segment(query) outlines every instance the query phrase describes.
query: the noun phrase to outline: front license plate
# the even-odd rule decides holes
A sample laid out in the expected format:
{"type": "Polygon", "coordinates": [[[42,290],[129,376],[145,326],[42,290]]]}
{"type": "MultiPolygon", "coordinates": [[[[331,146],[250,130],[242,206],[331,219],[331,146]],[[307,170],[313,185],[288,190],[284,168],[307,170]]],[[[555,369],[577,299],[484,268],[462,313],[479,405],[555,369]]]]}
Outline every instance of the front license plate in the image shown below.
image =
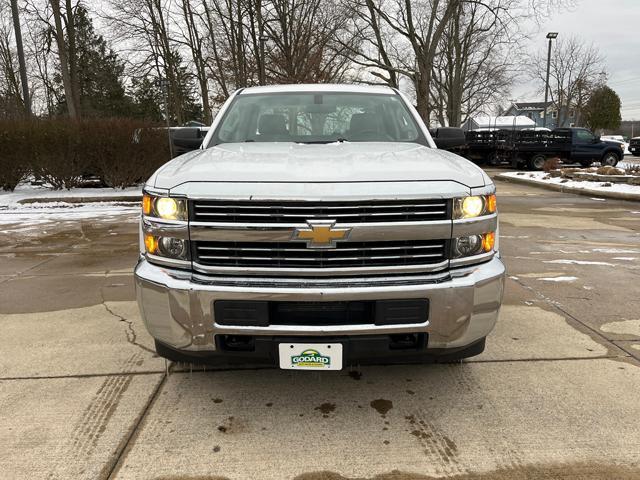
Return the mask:
{"type": "Polygon", "coordinates": [[[281,343],[279,346],[279,363],[281,369],[310,370],[342,370],[342,344],[338,343],[281,343]]]}

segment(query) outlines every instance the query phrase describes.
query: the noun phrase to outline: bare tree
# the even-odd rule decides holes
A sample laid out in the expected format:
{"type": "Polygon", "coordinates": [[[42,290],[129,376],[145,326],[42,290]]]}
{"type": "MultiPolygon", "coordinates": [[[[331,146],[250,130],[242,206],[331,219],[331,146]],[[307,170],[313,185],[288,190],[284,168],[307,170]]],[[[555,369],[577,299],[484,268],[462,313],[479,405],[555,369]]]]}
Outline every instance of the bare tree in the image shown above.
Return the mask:
{"type": "MultiPolygon", "coordinates": [[[[575,36],[567,39],[562,39],[557,42],[551,56],[549,89],[550,93],[550,99],[555,105],[558,111],[558,126],[566,122],[571,111],[575,112],[575,124],[581,124],[581,113],[592,91],[596,88],[606,83],[606,72],[604,66],[604,60],[596,46],[587,44],[575,36]]],[[[540,82],[540,92],[544,91],[546,72],[547,53],[546,49],[532,56],[531,62],[533,66],[532,77],[540,82]]]]}
{"type": "MultiPolygon", "coordinates": [[[[429,120],[432,109],[429,99],[433,71],[432,66],[441,40],[447,25],[464,0],[424,0],[417,2],[406,0],[356,0],[364,3],[359,3],[359,19],[373,31],[373,40],[369,40],[369,44],[378,50],[371,51],[363,48],[361,65],[373,67],[377,77],[384,78],[380,71],[386,72],[388,83],[395,87],[399,84],[398,75],[403,75],[410,79],[415,90],[418,111],[424,120],[429,120]],[[391,35],[383,35],[384,30],[394,33],[391,35]]],[[[362,32],[362,26],[356,26],[357,31],[362,32]]]]}
{"type": "Polygon", "coordinates": [[[184,26],[187,34],[183,34],[184,43],[188,46],[195,71],[195,76],[199,86],[204,115],[203,120],[207,123],[211,123],[211,109],[209,99],[209,93],[207,69],[204,47],[204,37],[201,33],[201,29],[203,24],[202,17],[199,12],[194,9],[191,0],[181,0],[181,9],[183,17],[184,26]]]}
{"type": "Polygon", "coordinates": [[[15,50],[13,42],[13,30],[9,21],[11,17],[5,4],[0,4],[0,117],[11,118],[20,115],[24,110],[24,100],[21,94],[21,87],[15,50]]]}
{"type": "Polygon", "coordinates": [[[157,79],[163,78],[166,82],[170,108],[170,115],[179,125],[185,121],[183,109],[184,99],[184,92],[181,84],[184,76],[181,70],[181,56],[172,31],[171,13],[168,0],[113,0],[111,4],[111,12],[104,16],[116,33],[127,41],[121,45],[122,49],[130,53],[129,58],[131,65],[130,73],[134,76],[145,77],[152,71],[157,79]]]}
{"type": "MultiPolygon", "coordinates": [[[[349,62],[343,53],[346,47],[336,40],[346,26],[345,12],[341,6],[329,0],[271,0],[268,6],[264,27],[269,39],[270,50],[267,56],[267,68],[268,76],[273,83],[307,83],[341,81],[349,62]]],[[[343,38],[342,43],[350,41],[343,38]]]]}
{"type": "Polygon", "coordinates": [[[50,0],[54,22],[54,34],[58,51],[58,56],[65,95],[66,102],[68,113],[71,118],[76,118],[80,117],[79,95],[75,49],[75,28],[73,7],[70,0],[65,0],[64,25],[63,24],[63,15],[59,0],[50,0]]]}
{"type": "Polygon", "coordinates": [[[498,102],[507,93],[515,75],[516,66],[520,58],[519,54],[522,37],[518,29],[517,0],[486,0],[485,2],[461,3],[446,28],[440,43],[440,47],[433,63],[433,84],[430,92],[435,111],[435,115],[441,125],[459,126],[464,120],[463,116],[469,116],[489,104],[498,102]]]}

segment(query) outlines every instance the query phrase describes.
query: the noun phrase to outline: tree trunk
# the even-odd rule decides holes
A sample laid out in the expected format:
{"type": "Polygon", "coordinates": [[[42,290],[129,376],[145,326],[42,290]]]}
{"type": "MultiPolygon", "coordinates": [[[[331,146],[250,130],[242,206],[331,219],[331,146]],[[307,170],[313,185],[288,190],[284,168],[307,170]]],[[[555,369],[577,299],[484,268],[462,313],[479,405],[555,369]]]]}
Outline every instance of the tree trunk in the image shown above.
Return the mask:
{"type": "Polygon", "coordinates": [[[429,99],[429,83],[430,79],[428,75],[423,75],[419,70],[413,78],[417,103],[416,108],[419,114],[427,126],[429,125],[431,107],[429,99]]]}
{"type": "Polygon", "coordinates": [[[78,64],[76,40],[75,19],[75,15],[73,11],[72,0],[66,0],[66,28],[68,48],[68,54],[69,72],[74,105],[76,110],[77,116],[80,117],[82,113],[81,110],[81,100],[80,83],[78,71],[78,64]]]}
{"type": "Polygon", "coordinates": [[[62,22],[59,0],[50,0],[55,24],[55,36],[58,49],[58,55],[66,101],[67,109],[69,117],[74,119],[78,118],[78,114],[75,103],[70,73],[69,72],[69,66],[62,22]]]}

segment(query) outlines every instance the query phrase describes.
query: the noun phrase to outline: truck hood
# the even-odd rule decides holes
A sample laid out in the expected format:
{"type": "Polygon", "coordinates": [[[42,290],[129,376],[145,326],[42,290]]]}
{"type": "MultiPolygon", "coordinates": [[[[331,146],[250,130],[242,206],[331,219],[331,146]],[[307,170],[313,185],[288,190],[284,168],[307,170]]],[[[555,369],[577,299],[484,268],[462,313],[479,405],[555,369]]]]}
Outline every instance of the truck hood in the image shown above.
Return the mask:
{"type": "Polygon", "coordinates": [[[161,189],[171,189],[188,182],[226,182],[243,183],[258,182],[305,183],[446,181],[456,182],[469,188],[480,187],[492,183],[484,172],[474,164],[455,154],[411,143],[394,143],[378,142],[315,144],[275,143],[250,143],[224,144],[204,150],[191,152],[176,158],[159,169],[150,180],[149,184],[161,189]]]}

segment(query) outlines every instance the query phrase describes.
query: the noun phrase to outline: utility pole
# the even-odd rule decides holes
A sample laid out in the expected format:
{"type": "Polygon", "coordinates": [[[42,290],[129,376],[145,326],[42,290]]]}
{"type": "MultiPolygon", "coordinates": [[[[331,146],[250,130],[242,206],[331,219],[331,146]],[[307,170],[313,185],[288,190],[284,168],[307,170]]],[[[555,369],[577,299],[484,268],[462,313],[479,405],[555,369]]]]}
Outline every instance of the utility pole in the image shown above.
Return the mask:
{"type": "Polygon", "coordinates": [[[26,64],[25,60],[18,9],[17,0],[11,0],[11,5],[13,20],[19,66],[24,106],[27,117],[31,117],[31,107],[30,98],[27,80],[26,64]]]}
{"type": "Polygon", "coordinates": [[[159,78],[157,81],[157,85],[163,88],[164,98],[166,123],[167,127],[167,132],[169,144],[170,159],[174,158],[173,151],[173,144],[170,127],[169,104],[169,81],[164,78],[159,78]]]}
{"type": "Polygon", "coordinates": [[[257,18],[258,26],[259,48],[259,85],[265,85],[265,59],[264,57],[266,36],[265,38],[264,34],[264,30],[262,14],[262,0],[257,0],[257,18]]]}
{"type": "Polygon", "coordinates": [[[544,105],[543,122],[543,127],[546,127],[547,119],[547,108],[549,89],[550,66],[552,45],[552,41],[557,38],[559,32],[549,32],[545,38],[549,39],[548,46],[547,66],[546,70],[545,93],[544,105]]]}

